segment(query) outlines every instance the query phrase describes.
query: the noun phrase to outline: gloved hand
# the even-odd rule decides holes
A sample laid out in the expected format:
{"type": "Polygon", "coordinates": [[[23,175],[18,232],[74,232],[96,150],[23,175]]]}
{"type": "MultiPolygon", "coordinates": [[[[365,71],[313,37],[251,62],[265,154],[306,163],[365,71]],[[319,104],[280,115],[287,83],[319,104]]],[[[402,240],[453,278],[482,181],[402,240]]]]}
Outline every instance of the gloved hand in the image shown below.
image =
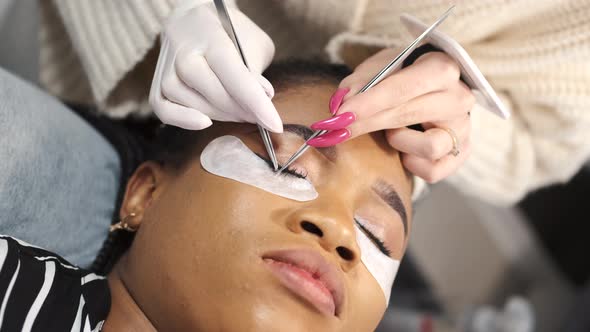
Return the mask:
{"type": "Polygon", "coordinates": [[[221,24],[212,0],[193,0],[180,3],[165,24],[161,37],[161,49],[150,92],[149,101],[157,116],[165,123],[187,129],[199,130],[211,125],[211,120],[258,123],[273,132],[282,132],[282,122],[271,100],[274,94],[273,87],[261,74],[271,62],[274,54],[274,44],[267,34],[236,8],[230,5],[228,10],[249,65],[250,70],[245,66],[237,50],[221,24]]]}

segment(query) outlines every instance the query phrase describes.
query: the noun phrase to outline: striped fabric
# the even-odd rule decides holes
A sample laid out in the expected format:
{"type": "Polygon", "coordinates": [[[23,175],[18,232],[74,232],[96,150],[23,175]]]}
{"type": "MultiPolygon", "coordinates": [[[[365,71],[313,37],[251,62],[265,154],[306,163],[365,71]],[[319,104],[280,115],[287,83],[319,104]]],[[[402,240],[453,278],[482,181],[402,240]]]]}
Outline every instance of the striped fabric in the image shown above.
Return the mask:
{"type": "Polygon", "coordinates": [[[0,331],[100,331],[110,309],[110,294],[106,278],[71,265],[62,258],[48,251],[7,236],[0,235],[0,331]]]}

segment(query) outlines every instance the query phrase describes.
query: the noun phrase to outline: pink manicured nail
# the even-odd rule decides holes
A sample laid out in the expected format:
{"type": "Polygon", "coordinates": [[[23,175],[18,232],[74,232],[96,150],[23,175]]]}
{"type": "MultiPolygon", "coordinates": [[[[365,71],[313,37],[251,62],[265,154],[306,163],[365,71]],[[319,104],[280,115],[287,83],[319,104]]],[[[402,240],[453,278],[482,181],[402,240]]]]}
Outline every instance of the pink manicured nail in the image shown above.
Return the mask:
{"type": "Polygon", "coordinates": [[[327,119],[316,122],[311,125],[311,129],[316,130],[335,130],[344,128],[348,126],[353,123],[356,119],[355,114],[351,112],[347,112],[340,114],[327,119]]]}
{"type": "Polygon", "coordinates": [[[308,145],[315,147],[329,147],[340,143],[349,138],[351,134],[349,130],[345,128],[332,131],[325,134],[312,139],[307,142],[308,145]]]}
{"type": "Polygon", "coordinates": [[[332,96],[329,103],[329,107],[330,111],[333,115],[336,114],[339,108],[342,103],[343,99],[345,96],[350,90],[350,88],[340,88],[336,90],[336,91],[332,96]]]}

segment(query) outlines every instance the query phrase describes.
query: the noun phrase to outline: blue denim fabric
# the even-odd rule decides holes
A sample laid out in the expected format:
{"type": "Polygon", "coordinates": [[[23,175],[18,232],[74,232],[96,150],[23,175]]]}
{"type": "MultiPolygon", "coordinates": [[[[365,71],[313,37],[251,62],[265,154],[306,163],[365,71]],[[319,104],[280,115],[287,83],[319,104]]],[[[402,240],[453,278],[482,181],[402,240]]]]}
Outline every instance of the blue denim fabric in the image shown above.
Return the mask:
{"type": "Polygon", "coordinates": [[[61,255],[72,263],[85,267],[90,265],[107,235],[114,208],[119,183],[120,165],[118,155],[111,145],[96,131],[82,119],[61,103],[37,88],[0,69],[0,233],[13,236],[61,255]]]}

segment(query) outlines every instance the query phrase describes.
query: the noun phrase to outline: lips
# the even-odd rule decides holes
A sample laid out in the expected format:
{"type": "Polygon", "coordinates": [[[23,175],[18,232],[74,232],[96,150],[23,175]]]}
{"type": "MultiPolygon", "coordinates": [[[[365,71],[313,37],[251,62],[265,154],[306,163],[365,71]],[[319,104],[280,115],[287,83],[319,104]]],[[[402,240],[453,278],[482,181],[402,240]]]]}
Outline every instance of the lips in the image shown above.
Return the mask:
{"type": "Polygon", "coordinates": [[[343,284],[337,269],[326,261],[320,254],[314,251],[306,250],[284,250],[270,253],[263,255],[263,259],[269,269],[284,286],[296,295],[315,307],[321,313],[328,316],[338,316],[341,309],[344,297],[343,284]]]}

